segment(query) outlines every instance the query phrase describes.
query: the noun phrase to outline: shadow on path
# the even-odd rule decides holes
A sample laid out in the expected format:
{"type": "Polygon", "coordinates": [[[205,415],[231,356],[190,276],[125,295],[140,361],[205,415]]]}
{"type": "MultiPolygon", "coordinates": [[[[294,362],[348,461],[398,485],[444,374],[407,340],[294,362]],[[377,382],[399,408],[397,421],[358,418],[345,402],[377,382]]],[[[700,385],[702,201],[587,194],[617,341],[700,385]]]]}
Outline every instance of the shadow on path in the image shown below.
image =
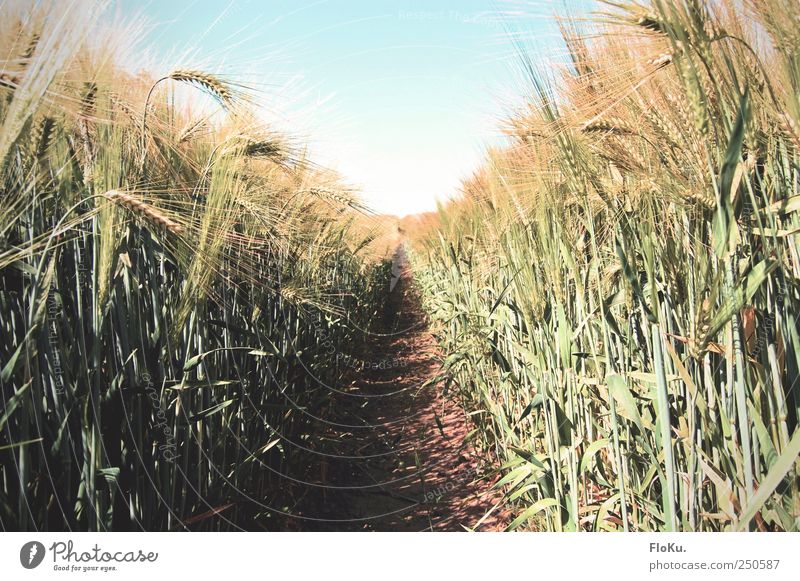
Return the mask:
{"type": "Polygon", "coordinates": [[[323,439],[336,442],[337,453],[358,458],[324,460],[319,466],[318,480],[330,488],[316,488],[301,505],[301,514],[329,522],[308,520],[298,523],[302,530],[339,531],[454,531],[476,528],[483,531],[502,530],[509,522],[508,513],[501,508],[490,511],[501,500],[501,493],[491,488],[496,478],[490,478],[478,456],[466,441],[469,430],[466,416],[453,399],[442,394],[443,384],[436,379],[440,371],[440,353],[425,320],[405,256],[400,249],[395,257],[397,279],[387,304],[383,334],[373,337],[358,365],[337,388],[356,396],[339,398],[330,411],[333,420],[350,425],[358,417],[368,429],[345,430],[329,427],[323,439]]]}

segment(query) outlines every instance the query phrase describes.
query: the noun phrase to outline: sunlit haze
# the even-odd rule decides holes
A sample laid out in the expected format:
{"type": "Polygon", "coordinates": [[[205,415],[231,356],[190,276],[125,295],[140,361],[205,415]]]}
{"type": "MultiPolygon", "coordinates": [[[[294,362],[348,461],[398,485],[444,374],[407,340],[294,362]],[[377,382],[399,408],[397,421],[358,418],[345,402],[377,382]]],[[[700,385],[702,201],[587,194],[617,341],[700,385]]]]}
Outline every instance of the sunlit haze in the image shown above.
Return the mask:
{"type": "Polygon", "coordinates": [[[499,140],[502,114],[517,104],[525,89],[512,36],[521,32],[529,45],[547,48],[556,41],[553,13],[562,3],[491,2],[487,0],[381,1],[362,2],[341,0],[294,1],[214,0],[177,0],[169,2],[118,0],[116,13],[124,18],[142,17],[149,27],[143,45],[151,47],[146,59],[166,67],[200,65],[206,70],[223,70],[227,78],[255,87],[266,114],[308,144],[314,160],[341,173],[347,183],[359,189],[367,204],[377,212],[402,215],[435,209],[436,202],[457,194],[462,179],[469,176],[481,160],[487,145],[499,140]]]}

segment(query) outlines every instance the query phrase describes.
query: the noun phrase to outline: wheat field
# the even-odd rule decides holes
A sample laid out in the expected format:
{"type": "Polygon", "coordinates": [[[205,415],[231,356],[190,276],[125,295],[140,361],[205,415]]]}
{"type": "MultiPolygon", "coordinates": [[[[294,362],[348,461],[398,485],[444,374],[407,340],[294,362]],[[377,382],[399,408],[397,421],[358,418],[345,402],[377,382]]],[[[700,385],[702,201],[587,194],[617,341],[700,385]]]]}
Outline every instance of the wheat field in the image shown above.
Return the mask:
{"type": "Polygon", "coordinates": [[[332,523],[363,522],[389,506],[353,492],[354,518],[325,495],[376,486],[397,500],[414,496],[406,529],[478,530],[488,517],[498,531],[800,531],[800,325],[800,35],[794,0],[604,0],[588,18],[558,17],[563,53],[547,60],[517,36],[515,57],[525,79],[525,97],[502,122],[504,141],[491,147],[458,196],[431,213],[403,218],[374,214],[346,178],[312,159],[302,139],[263,120],[260,91],[223,73],[176,63],[166,73],[130,72],[125,38],[99,22],[101,2],[0,9],[0,347],[0,524],[5,531],[310,530],[309,507],[324,505],[332,523]],[[392,458],[376,485],[335,462],[347,461],[371,469],[382,456],[392,458]],[[390,426],[392,385],[412,396],[396,433],[390,426]],[[349,413],[378,431],[364,437],[343,420],[349,413]],[[312,465],[308,457],[333,442],[338,452],[312,465]],[[430,466],[438,448],[446,457],[444,476],[430,466]],[[412,477],[419,487],[387,492],[389,485],[412,477]],[[429,505],[461,479],[444,508],[429,505]],[[477,490],[491,500],[488,512],[470,500],[477,490]],[[458,513],[434,528],[436,510],[458,513]]]}
{"type": "Polygon", "coordinates": [[[92,17],[75,4],[67,9],[54,2],[45,9],[2,20],[0,40],[5,60],[0,73],[0,279],[3,410],[0,416],[0,519],[9,530],[247,529],[290,508],[292,499],[277,499],[282,475],[297,463],[286,441],[305,433],[310,419],[297,409],[320,409],[330,397],[303,369],[312,364],[320,377],[334,378],[338,362],[328,360],[326,342],[352,340],[358,326],[368,328],[383,301],[386,267],[368,255],[376,233],[356,198],[334,174],[314,164],[291,138],[259,123],[248,90],[205,71],[177,68],[162,78],[130,75],[80,32],[92,17]],[[189,87],[215,102],[210,114],[199,115],[173,97],[179,87],[189,87]],[[244,510],[235,502],[244,495],[262,500],[244,510]]]}
{"type": "Polygon", "coordinates": [[[532,86],[529,103],[506,122],[511,145],[491,151],[484,165],[464,186],[464,195],[419,229],[414,249],[428,308],[448,357],[444,364],[477,427],[484,449],[503,465],[506,498],[518,508],[513,525],[553,531],[598,530],[650,531],[797,530],[800,525],[800,446],[798,376],[798,199],[800,139],[800,37],[793,19],[797,3],[779,0],[654,2],[605,2],[590,23],[564,20],[561,28],[569,59],[559,68],[542,68],[523,47],[523,64],[532,86]]]}

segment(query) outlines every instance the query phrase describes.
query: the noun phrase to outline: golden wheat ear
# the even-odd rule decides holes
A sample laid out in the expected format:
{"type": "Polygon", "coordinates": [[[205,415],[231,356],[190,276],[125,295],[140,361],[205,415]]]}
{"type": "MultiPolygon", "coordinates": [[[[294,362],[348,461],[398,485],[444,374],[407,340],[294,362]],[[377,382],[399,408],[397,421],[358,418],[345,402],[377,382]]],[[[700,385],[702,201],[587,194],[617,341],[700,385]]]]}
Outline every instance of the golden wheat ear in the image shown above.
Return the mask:
{"type": "MultiPolygon", "coordinates": [[[[147,119],[150,100],[159,84],[164,81],[170,79],[175,81],[189,84],[197,87],[207,94],[211,96],[226,110],[231,110],[238,101],[244,99],[244,95],[238,91],[234,89],[232,85],[223,81],[218,76],[191,69],[176,69],[168,75],[157,80],[150,88],[145,101],[141,125],[142,155],[140,161],[140,168],[143,168],[146,157],[146,138],[145,133],[147,125],[147,119]]],[[[199,126],[187,127],[188,133],[181,132],[184,139],[188,139],[199,126]]]]}
{"type": "Polygon", "coordinates": [[[188,142],[205,129],[207,125],[207,118],[203,117],[189,122],[179,131],[175,138],[175,143],[180,144],[188,142]]]}
{"type": "Polygon", "coordinates": [[[179,235],[184,231],[183,226],[170,218],[159,209],[143,201],[128,193],[117,190],[111,190],[103,194],[103,197],[126,208],[139,216],[143,216],[152,222],[166,229],[174,234],[179,235]]]}
{"type": "Polygon", "coordinates": [[[235,92],[230,85],[224,82],[214,75],[191,69],[178,69],[169,74],[168,78],[176,81],[190,84],[199,88],[216,99],[223,107],[227,109],[234,103],[236,96],[235,92]]]}

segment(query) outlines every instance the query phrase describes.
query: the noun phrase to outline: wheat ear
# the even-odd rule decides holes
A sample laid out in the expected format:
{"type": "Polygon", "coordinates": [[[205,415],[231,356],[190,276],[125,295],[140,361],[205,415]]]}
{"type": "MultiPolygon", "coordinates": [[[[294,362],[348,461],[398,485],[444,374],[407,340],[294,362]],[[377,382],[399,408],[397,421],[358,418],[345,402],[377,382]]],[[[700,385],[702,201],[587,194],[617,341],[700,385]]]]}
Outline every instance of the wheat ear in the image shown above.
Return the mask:
{"type": "Polygon", "coordinates": [[[183,226],[168,217],[160,210],[153,206],[148,204],[128,193],[117,190],[110,190],[102,195],[107,199],[127,208],[133,212],[142,215],[171,232],[177,235],[183,233],[183,226]]]}

